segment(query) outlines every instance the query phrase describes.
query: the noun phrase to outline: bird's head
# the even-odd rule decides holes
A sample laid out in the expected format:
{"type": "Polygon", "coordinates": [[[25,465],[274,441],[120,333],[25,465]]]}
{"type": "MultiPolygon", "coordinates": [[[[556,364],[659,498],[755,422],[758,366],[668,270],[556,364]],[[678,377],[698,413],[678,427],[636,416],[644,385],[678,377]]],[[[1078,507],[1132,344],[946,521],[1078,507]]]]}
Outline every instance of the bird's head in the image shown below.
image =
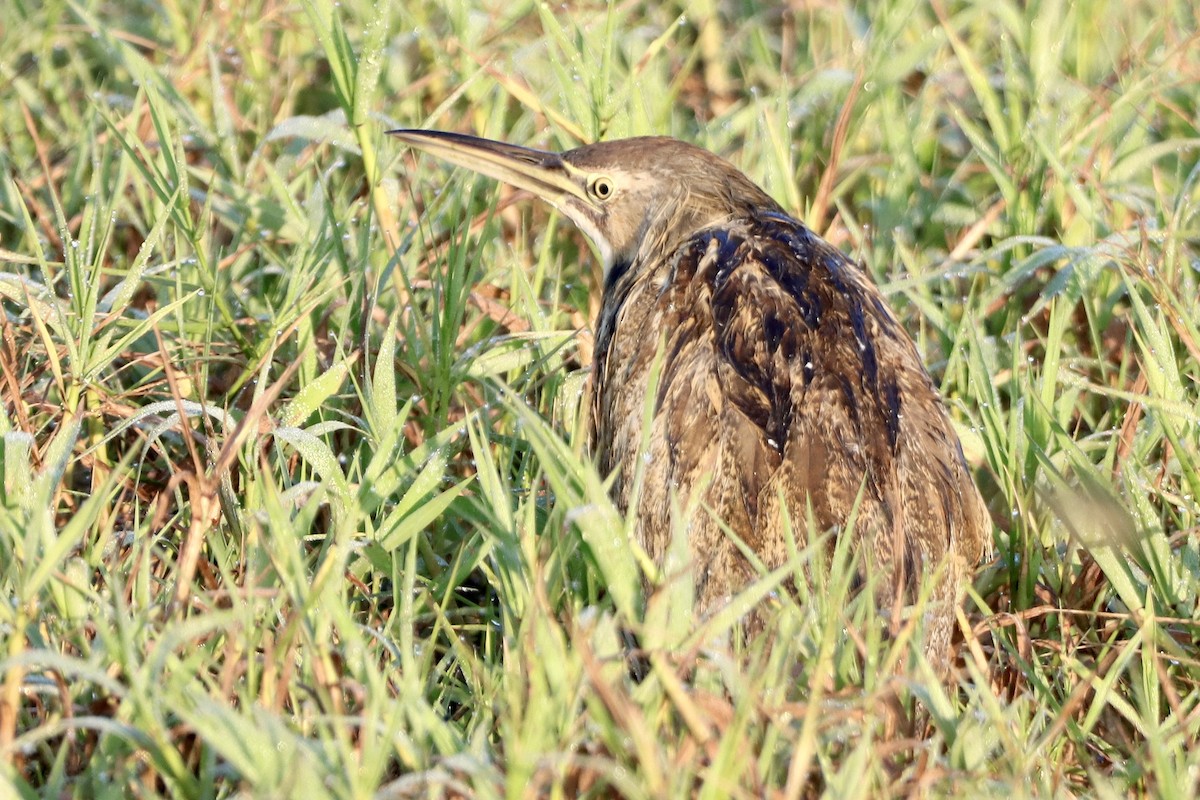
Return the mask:
{"type": "Polygon", "coordinates": [[[698,147],[668,137],[641,137],[587,145],[562,153],[543,151],[461,134],[426,130],[398,130],[390,132],[412,147],[525,190],[556,207],[593,241],[603,260],[606,280],[614,264],[632,264],[643,246],[669,247],[673,236],[682,239],[703,228],[749,212],[753,208],[779,208],[766,194],[728,163],[698,147]]]}

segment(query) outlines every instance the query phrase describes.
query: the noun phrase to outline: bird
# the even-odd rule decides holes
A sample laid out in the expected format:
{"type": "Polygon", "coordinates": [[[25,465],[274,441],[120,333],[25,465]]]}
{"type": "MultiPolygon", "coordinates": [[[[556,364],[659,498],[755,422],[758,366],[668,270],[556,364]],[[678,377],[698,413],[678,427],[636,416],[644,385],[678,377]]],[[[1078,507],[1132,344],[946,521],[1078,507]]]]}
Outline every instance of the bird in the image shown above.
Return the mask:
{"type": "Polygon", "coordinates": [[[946,663],[955,613],[976,566],[991,553],[991,521],[942,397],[912,340],[865,269],[793,216],[732,164],[704,149],[671,137],[653,136],[603,141],[556,153],[443,130],[400,129],[388,132],[418,151],[522,189],[559,210],[593,242],[603,264],[602,297],[595,325],[589,438],[598,470],[612,476],[611,497],[622,514],[633,510],[635,538],[657,565],[663,565],[677,521],[687,533],[690,572],[699,616],[711,615],[759,574],[743,546],[768,570],[789,562],[789,534],[805,545],[811,532],[854,537],[849,544],[864,557],[880,606],[893,612],[916,599],[922,579],[934,581],[922,619],[924,651],[937,669],[946,663]]]}

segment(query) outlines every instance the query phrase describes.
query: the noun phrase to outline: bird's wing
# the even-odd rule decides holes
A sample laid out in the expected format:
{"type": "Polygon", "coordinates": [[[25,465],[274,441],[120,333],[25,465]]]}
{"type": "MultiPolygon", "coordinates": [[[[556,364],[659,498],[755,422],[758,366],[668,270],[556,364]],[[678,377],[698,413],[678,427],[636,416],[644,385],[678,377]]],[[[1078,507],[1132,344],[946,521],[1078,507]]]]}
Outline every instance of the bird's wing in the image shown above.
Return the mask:
{"type": "Polygon", "coordinates": [[[787,215],[765,211],[753,220],[701,231],[652,264],[635,265],[608,289],[597,329],[593,435],[602,471],[615,473],[614,498],[622,509],[636,508],[637,537],[653,558],[661,561],[676,523],[684,525],[698,569],[697,588],[703,605],[735,590],[750,574],[725,531],[734,530],[767,566],[778,566],[788,558],[788,544],[780,528],[783,503],[798,534],[804,534],[810,509],[818,529],[842,528],[856,506],[855,537],[867,542],[885,585],[912,585],[922,570],[937,567],[950,552],[974,564],[982,542],[986,516],[945,411],[913,345],[867,277],[840,253],[787,215]]]}
{"type": "Polygon", "coordinates": [[[886,571],[908,586],[951,553],[975,561],[982,545],[986,516],[942,402],[912,342],[889,311],[881,294],[856,264],[787,215],[770,212],[759,215],[743,233],[734,229],[706,235],[710,262],[703,273],[711,287],[711,308],[719,383],[727,400],[746,420],[740,435],[752,436],[778,454],[778,467],[767,473],[752,473],[748,491],[757,492],[757,528],[778,526],[780,500],[785,503],[796,528],[802,528],[810,506],[819,529],[843,525],[857,506],[856,533],[874,543],[873,556],[886,571]]]}

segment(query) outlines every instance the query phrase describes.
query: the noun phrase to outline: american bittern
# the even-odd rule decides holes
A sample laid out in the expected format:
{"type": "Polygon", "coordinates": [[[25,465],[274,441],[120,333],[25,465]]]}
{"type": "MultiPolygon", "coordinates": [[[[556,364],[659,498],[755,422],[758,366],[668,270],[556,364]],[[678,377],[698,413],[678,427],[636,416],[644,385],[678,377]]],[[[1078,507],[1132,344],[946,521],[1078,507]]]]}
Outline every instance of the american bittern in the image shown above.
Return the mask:
{"type": "Polygon", "coordinates": [[[789,557],[782,514],[785,510],[799,536],[813,519],[817,530],[842,530],[857,506],[852,533],[876,571],[877,596],[890,606],[894,598],[912,598],[923,575],[938,575],[925,621],[925,648],[943,662],[964,580],[990,547],[990,521],[943,403],[913,343],[861,268],[790,215],[738,170],[705,150],[670,138],[651,137],[596,143],[559,154],[444,131],[400,130],[391,133],[420,150],[528,191],[557,208],[592,239],[604,262],[603,301],[595,329],[592,441],[600,470],[617,473],[612,491],[618,508],[628,511],[639,460],[646,459],[644,483],[636,497],[636,535],[647,552],[661,563],[670,539],[672,509],[697,508],[687,523],[696,595],[701,611],[714,610],[753,577],[753,569],[721,525],[722,521],[771,568],[789,557]],[[654,392],[648,440],[643,438],[643,416],[650,390],[654,392]],[[652,364],[661,358],[657,384],[652,386],[652,364]]]}

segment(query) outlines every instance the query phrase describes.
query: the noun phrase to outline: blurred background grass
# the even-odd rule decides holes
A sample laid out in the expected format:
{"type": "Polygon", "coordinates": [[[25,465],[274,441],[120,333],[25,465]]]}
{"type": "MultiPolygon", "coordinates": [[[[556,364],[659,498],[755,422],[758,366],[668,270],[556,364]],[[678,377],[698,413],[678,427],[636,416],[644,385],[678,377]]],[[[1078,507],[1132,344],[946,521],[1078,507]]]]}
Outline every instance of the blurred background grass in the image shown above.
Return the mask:
{"type": "Polygon", "coordinates": [[[1200,43],[1191,2],[800,2],[766,10],[753,3],[279,3],[13,2],[0,7],[0,376],[3,500],[0,510],[0,778],[21,796],[784,796],[891,793],[1194,796],[1198,792],[1200,515],[1200,43]],[[382,133],[393,126],[448,128],[550,149],[646,132],[678,136],[726,156],[815,229],[863,262],[888,294],[946,394],[996,521],[997,560],[983,569],[963,619],[958,695],[948,696],[906,641],[885,640],[873,608],[849,592],[853,554],[837,552],[808,597],[773,596],[775,647],[727,645],[728,618],[692,631],[687,592],[668,582],[647,600],[618,515],[585,453],[581,414],[599,269],[584,239],[544,206],[396,147],[382,133]],[[892,706],[927,709],[932,733],[912,740],[888,730],[892,706]],[[641,633],[647,676],[633,682],[620,644],[623,625],[641,633]]]}

